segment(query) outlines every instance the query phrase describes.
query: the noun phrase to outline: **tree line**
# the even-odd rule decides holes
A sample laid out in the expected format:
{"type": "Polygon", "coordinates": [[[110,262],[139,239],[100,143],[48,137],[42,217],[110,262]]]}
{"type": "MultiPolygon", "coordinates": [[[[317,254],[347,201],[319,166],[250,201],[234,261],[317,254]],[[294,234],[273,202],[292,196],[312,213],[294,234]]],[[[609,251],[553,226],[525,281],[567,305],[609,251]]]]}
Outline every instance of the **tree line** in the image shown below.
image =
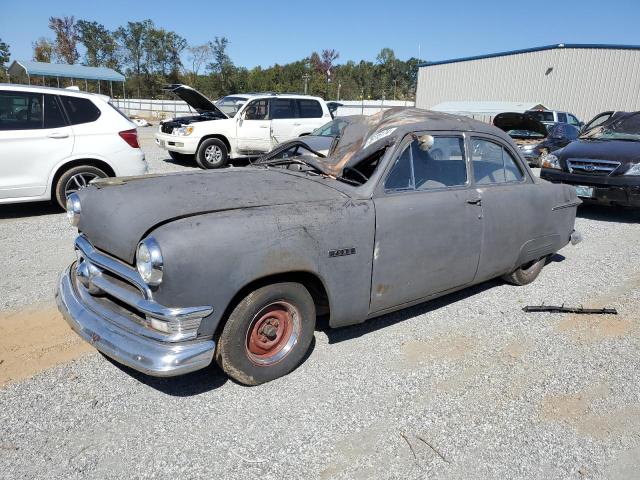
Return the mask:
{"type": "MultiPolygon", "coordinates": [[[[414,98],[417,78],[417,65],[423,61],[414,57],[405,61],[398,59],[391,48],[382,48],[374,62],[368,61],[337,63],[340,55],[336,49],[325,49],[293,62],[265,67],[258,66],[251,69],[236,65],[228,54],[229,38],[214,36],[212,40],[202,44],[191,45],[178,33],[156,26],[152,20],[130,22],[112,31],[96,21],[77,19],[70,17],[50,17],[49,22],[52,38],[41,37],[32,43],[34,61],[109,67],[126,75],[127,96],[142,98],[162,98],[162,87],[168,83],[187,83],[212,98],[218,98],[227,94],[245,92],[304,92],[330,99],[388,99],[409,100],[414,98]],[[79,46],[84,47],[82,58],[79,52],[79,46]]],[[[0,40],[0,76],[9,60],[9,46],[0,40]]]]}

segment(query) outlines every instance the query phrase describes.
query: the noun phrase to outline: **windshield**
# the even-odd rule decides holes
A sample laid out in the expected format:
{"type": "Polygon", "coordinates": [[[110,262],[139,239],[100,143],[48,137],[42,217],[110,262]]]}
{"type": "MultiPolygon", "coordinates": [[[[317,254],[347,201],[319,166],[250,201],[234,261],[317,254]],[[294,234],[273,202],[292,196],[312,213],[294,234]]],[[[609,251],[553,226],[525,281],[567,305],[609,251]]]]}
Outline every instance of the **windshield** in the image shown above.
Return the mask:
{"type": "Polygon", "coordinates": [[[617,140],[640,141],[640,112],[632,112],[613,116],[596,127],[589,130],[579,137],[582,139],[603,140],[617,140]]]}
{"type": "Polygon", "coordinates": [[[322,126],[313,131],[310,135],[317,136],[341,136],[342,133],[348,122],[343,118],[337,118],[322,126]]]}
{"type": "Polygon", "coordinates": [[[240,107],[247,101],[247,97],[233,96],[226,96],[216,102],[216,106],[226,114],[231,117],[235,116],[240,107]]]}

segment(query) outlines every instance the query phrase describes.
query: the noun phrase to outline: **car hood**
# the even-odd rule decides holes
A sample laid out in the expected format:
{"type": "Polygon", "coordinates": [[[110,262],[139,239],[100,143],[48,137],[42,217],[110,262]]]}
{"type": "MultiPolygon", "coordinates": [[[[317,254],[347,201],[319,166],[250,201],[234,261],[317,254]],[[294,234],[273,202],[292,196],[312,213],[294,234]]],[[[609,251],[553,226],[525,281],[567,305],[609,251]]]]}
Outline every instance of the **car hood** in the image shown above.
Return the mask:
{"type": "Polygon", "coordinates": [[[572,158],[597,159],[617,161],[622,164],[629,163],[636,163],[640,162],[640,142],[634,141],[608,140],[588,140],[580,139],[572,142],[568,145],[555,153],[559,158],[566,159],[572,158]]]}
{"type": "Polygon", "coordinates": [[[543,135],[543,137],[539,139],[546,138],[548,134],[547,129],[544,124],[528,114],[515,112],[506,112],[495,115],[493,122],[494,126],[506,132],[512,131],[531,131],[543,135]]]}
{"type": "Polygon", "coordinates": [[[225,118],[229,118],[230,117],[221,110],[205,96],[196,90],[188,86],[180,84],[175,84],[164,87],[164,89],[173,93],[179,97],[200,114],[207,112],[214,112],[221,115],[225,118]]]}
{"type": "Polygon", "coordinates": [[[105,179],[79,191],[82,211],[78,227],[95,247],[132,264],[138,242],[156,227],[176,219],[221,211],[347,198],[345,194],[319,182],[284,170],[248,167],[208,172],[192,172],[105,179]]]}

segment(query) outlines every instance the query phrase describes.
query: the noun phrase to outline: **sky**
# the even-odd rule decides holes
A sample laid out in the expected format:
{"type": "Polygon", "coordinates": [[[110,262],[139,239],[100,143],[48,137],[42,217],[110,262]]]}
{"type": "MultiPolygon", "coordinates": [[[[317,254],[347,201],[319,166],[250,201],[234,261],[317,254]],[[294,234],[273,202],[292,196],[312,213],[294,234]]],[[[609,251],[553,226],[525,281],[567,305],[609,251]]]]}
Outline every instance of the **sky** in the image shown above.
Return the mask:
{"type": "Polygon", "coordinates": [[[571,0],[526,2],[465,0],[433,1],[427,0],[361,1],[340,0],[306,1],[246,0],[230,2],[196,0],[184,1],[142,1],[0,0],[0,39],[10,45],[11,59],[31,59],[32,42],[42,36],[52,38],[47,22],[50,16],[74,16],[78,19],[94,20],[113,30],[129,21],[151,18],[157,26],[176,31],[192,45],[201,44],[218,36],[226,36],[230,42],[228,52],[235,65],[249,67],[281,64],[306,57],[313,51],[332,48],[341,53],[337,63],[353,60],[374,60],[381,48],[389,47],[403,60],[413,57],[434,61],[560,43],[639,44],[640,0],[571,0]]]}

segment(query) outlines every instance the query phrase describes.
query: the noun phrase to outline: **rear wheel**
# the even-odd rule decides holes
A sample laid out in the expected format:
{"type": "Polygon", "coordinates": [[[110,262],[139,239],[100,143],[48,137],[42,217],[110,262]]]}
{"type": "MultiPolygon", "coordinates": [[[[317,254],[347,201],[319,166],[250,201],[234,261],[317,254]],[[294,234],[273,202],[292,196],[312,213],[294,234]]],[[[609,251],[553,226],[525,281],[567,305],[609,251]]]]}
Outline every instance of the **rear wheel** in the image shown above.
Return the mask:
{"type": "Polygon", "coordinates": [[[66,209],[66,200],[67,196],[85,187],[93,180],[97,178],[103,178],[108,177],[107,173],[96,167],[88,165],[80,165],[72,168],[63,173],[54,185],[55,197],[55,201],[61,208],[66,209]]]}
{"type": "Polygon", "coordinates": [[[520,286],[528,284],[534,281],[538,276],[546,262],[546,256],[541,259],[532,261],[526,264],[521,266],[517,269],[509,274],[502,276],[502,279],[512,284],[520,286]]]}
{"type": "Polygon", "coordinates": [[[177,152],[172,151],[168,151],[169,156],[174,160],[180,162],[188,162],[193,160],[194,159],[194,155],[190,154],[185,154],[177,152]]]}
{"type": "Polygon", "coordinates": [[[196,154],[196,160],[199,166],[204,169],[215,169],[224,167],[228,161],[228,151],[226,145],[221,140],[214,138],[207,139],[202,142],[199,147],[196,154]]]}
{"type": "Polygon", "coordinates": [[[312,341],[315,327],[315,306],[311,296],[305,287],[297,283],[278,283],[257,289],[245,297],[232,312],[218,340],[216,348],[216,361],[226,373],[235,380],[246,385],[256,385],[270,381],[285,375],[293,370],[302,362],[312,341]]]}

